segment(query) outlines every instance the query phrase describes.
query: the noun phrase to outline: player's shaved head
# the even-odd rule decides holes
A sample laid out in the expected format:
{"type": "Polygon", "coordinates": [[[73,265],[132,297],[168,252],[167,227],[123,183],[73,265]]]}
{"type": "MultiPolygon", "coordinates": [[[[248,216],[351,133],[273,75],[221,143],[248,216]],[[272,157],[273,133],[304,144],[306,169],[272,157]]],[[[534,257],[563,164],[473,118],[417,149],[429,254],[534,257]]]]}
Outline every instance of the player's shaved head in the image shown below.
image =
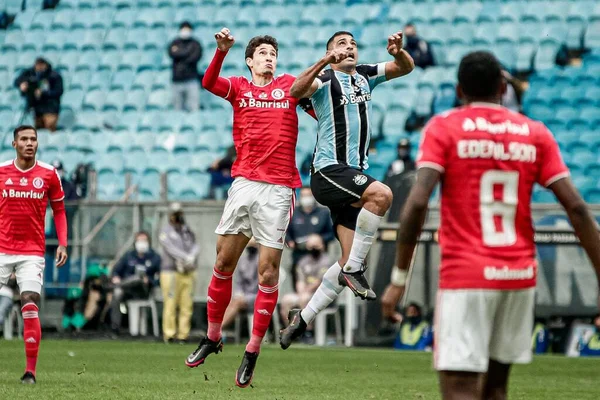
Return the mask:
{"type": "Polygon", "coordinates": [[[468,102],[500,100],[506,88],[502,72],[502,67],[499,61],[492,53],[485,51],[476,51],[470,53],[463,57],[459,66],[458,73],[458,90],[459,96],[468,102]]]}
{"type": "Polygon", "coordinates": [[[350,37],[354,38],[353,34],[351,32],[345,31],[336,31],[328,40],[326,46],[327,50],[330,50],[332,44],[337,37],[345,35],[349,35],[350,37]]]}
{"type": "Polygon", "coordinates": [[[278,44],[277,40],[273,37],[269,35],[265,35],[263,36],[257,36],[252,38],[249,42],[246,48],[245,53],[245,58],[253,58],[256,49],[263,44],[267,44],[272,46],[275,50],[278,55],[278,44]]]}
{"type": "Polygon", "coordinates": [[[28,125],[21,125],[14,129],[13,134],[13,139],[16,140],[19,134],[19,133],[27,131],[33,131],[37,138],[37,131],[35,127],[28,125]]]}

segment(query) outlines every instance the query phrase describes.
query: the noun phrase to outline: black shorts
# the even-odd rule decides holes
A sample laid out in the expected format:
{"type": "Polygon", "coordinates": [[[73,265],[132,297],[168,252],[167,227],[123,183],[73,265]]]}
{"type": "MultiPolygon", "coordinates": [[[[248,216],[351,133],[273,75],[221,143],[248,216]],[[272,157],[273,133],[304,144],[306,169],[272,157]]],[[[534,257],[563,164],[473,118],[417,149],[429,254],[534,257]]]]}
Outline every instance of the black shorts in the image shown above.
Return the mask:
{"type": "Polygon", "coordinates": [[[357,169],[342,165],[331,165],[316,171],[311,177],[311,188],[313,195],[318,202],[330,209],[332,221],[335,229],[337,225],[341,225],[354,231],[356,227],[356,223],[361,207],[355,207],[351,205],[360,200],[363,194],[370,184],[377,180],[357,169]]]}

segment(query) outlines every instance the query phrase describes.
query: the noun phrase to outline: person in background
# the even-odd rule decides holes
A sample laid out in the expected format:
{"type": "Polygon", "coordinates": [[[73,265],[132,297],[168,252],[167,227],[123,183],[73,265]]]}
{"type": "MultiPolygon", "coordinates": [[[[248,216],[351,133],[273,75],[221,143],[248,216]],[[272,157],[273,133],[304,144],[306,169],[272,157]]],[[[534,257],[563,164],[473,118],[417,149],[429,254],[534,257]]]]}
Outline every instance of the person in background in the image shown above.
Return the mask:
{"type": "Polygon", "coordinates": [[[394,344],[394,348],[401,350],[418,350],[422,351],[426,350],[430,350],[433,344],[433,333],[430,324],[423,320],[421,306],[414,302],[409,304],[406,310],[405,316],[401,324],[399,333],[394,344]]]}
{"type": "Polygon", "coordinates": [[[299,206],[295,210],[286,235],[286,243],[293,250],[292,255],[292,267],[291,271],[294,288],[297,284],[297,280],[296,267],[300,259],[310,253],[306,246],[311,237],[317,237],[321,239],[324,244],[324,251],[327,251],[327,246],[334,238],[334,234],[333,227],[329,211],[326,208],[318,206],[310,188],[304,186],[300,191],[299,206]]]}
{"type": "Polygon", "coordinates": [[[160,282],[163,298],[163,339],[168,343],[177,340],[181,343],[187,341],[191,327],[191,320],[193,309],[193,288],[194,290],[196,264],[200,248],[197,244],[194,234],[185,222],[184,213],[179,203],[173,203],[170,208],[169,222],[162,229],[159,236],[161,247],[162,262],[160,277],[160,282]],[[179,322],[176,327],[176,318],[179,322]],[[177,309],[179,314],[177,319],[177,309]]]}
{"type": "Polygon", "coordinates": [[[403,138],[398,142],[397,149],[398,158],[391,163],[388,168],[386,175],[388,177],[390,177],[401,174],[405,172],[414,171],[416,168],[415,163],[411,156],[411,145],[408,139],[403,138]]]}
{"type": "Polygon", "coordinates": [[[404,26],[403,32],[405,40],[405,49],[410,55],[413,58],[415,66],[425,69],[425,68],[436,65],[435,64],[433,56],[429,43],[417,35],[416,27],[413,23],[409,23],[404,26]]]}
{"type": "Polygon", "coordinates": [[[502,105],[507,108],[515,112],[521,112],[521,100],[525,87],[523,82],[513,76],[507,71],[503,69],[502,73],[507,83],[507,87],[506,91],[503,95],[502,100],[502,105]]]}
{"type": "Polygon", "coordinates": [[[63,165],[61,161],[56,158],[51,164],[57,171],[61,181],[65,195],[65,201],[72,200],[77,200],[79,197],[76,190],[75,186],[68,178],[65,170],[63,165]]]}
{"type": "Polygon", "coordinates": [[[532,351],[536,354],[542,354],[547,352],[550,344],[549,330],[547,328],[544,319],[540,318],[535,318],[535,323],[533,332],[532,337],[532,351]]]}
{"type": "Polygon", "coordinates": [[[153,286],[155,285],[155,277],[159,270],[161,262],[160,256],[151,248],[149,235],[142,231],[135,234],[134,248],[121,257],[121,258],[113,268],[111,280],[114,286],[111,307],[111,327],[114,333],[118,335],[121,325],[121,305],[124,301],[134,299],[147,299],[153,286]]]}
{"type": "Polygon", "coordinates": [[[258,291],[258,256],[259,246],[253,237],[248,243],[245,251],[240,258],[236,269],[234,273],[233,282],[233,294],[231,302],[225,312],[223,319],[223,327],[227,327],[234,321],[237,314],[243,311],[252,311],[258,291]]]}
{"type": "Polygon", "coordinates": [[[595,333],[586,340],[580,344],[580,356],[600,356],[600,313],[594,319],[595,333]]]}
{"type": "Polygon", "coordinates": [[[33,67],[25,70],[17,77],[14,84],[19,90],[22,96],[26,98],[28,110],[33,109],[35,117],[35,127],[38,129],[47,129],[53,132],[57,130],[57,124],[60,107],[60,99],[63,93],[63,81],[61,76],[58,72],[53,70],[51,65],[45,58],[37,58],[33,67]]]}
{"type": "Polygon", "coordinates": [[[16,278],[14,273],[12,273],[7,284],[0,286],[0,328],[2,328],[5,320],[8,316],[11,310],[14,303],[14,291],[18,288],[16,282],[16,278]]]}
{"type": "MultiPolygon", "coordinates": [[[[302,308],[306,307],[309,301],[321,283],[323,276],[333,262],[325,251],[325,244],[321,236],[317,235],[311,235],[306,244],[306,250],[309,252],[299,260],[296,271],[297,277],[296,276],[295,292],[289,293],[284,296],[281,302],[281,315],[284,322],[288,323],[288,316],[290,309],[299,307],[302,308]]],[[[312,326],[309,325],[305,334],[308,338],[312,337],[312,326]]]]}
{"type": "Polygon", "coordinates": [[[199,77],[197,69],[197,65],[202,56],[202,47],[200,43],[192,37],[193,27],[189,22],[185,21],[180,24],[178,37],[171,42],[169,46],[169,55],[173,61],[172,68],[173,105],[174,109],[179,110],[194,111],[199,109],[200,105],[200,90],[199,77]]]}
{"type": "Polygon", "coordinates": [[[230,186],[234,180],[231,174],[231,170],[236,159],[236,153],[235,146],[232,146],[227,149],[226,155],[222,158],[215,160],[207,170],[211,175],[211,184],[209,198],[215,198],[217,189],[230,186]]]}

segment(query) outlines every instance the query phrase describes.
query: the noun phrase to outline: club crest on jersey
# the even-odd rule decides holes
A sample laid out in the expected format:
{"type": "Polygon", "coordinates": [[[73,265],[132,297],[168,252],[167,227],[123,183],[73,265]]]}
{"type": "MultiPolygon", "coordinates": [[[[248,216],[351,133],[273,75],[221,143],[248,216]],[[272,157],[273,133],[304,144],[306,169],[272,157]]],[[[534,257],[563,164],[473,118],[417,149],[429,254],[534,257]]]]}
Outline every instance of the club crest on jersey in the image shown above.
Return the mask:
{"type": "Polygon", "coordinates": [[[364,185],[367,181],[367,177],[364,175],[358,174],[354,176],[353,180],[356,185],[360,186],[364,185]]]}
{"type": "Polygon", "coordinates": [[[23,177],[20,180],[20,185],[23,186],[27,186],[28,182],[27,178],[23,177]]]}
{"type": "Polygon", "coordinates": [[[266,93],[263,92],[259,94],[259,99],[266,99],[268,97],[266,93]]]}
{"type": "Polygon", "coordinates": [[[32,183],[35,189],[40,189],[43,187],[44,183],[43,179],[39,177],[35,177],[32,183]]]}
{"type": "Polygon", "coordinates": [[[285,95],[284,91],[282,89],[276,88],[278,89],[274,89],[271,93],[271,95],[274,99],[278,100],[282,99],[285,95]]]}

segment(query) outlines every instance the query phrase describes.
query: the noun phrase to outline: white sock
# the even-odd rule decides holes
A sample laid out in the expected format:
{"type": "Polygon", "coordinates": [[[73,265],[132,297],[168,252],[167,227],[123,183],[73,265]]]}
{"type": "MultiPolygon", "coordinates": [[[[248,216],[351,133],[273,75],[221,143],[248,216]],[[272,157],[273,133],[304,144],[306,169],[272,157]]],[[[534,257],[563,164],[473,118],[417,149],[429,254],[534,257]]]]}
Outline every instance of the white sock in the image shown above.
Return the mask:
{"type": "Polygon", "coordinates": [[[301,311],[301,317],[307,324],[311,323],[318,313],[328,307],[338,296],[344,288],[338,283],[338,277],[341,270],[339,263],[336,263],[329,268],[324,275],[321,283],[305,308],[301,311]]]}
{"type": "Polygon", "coordinates": [[[344,272],[355,272],[360,271],[373,242],[375,235],[383,217],[377,215],[363,208],[362,208],[358,216],[353,242],[349,258],[344,268],[344,272]]]}

